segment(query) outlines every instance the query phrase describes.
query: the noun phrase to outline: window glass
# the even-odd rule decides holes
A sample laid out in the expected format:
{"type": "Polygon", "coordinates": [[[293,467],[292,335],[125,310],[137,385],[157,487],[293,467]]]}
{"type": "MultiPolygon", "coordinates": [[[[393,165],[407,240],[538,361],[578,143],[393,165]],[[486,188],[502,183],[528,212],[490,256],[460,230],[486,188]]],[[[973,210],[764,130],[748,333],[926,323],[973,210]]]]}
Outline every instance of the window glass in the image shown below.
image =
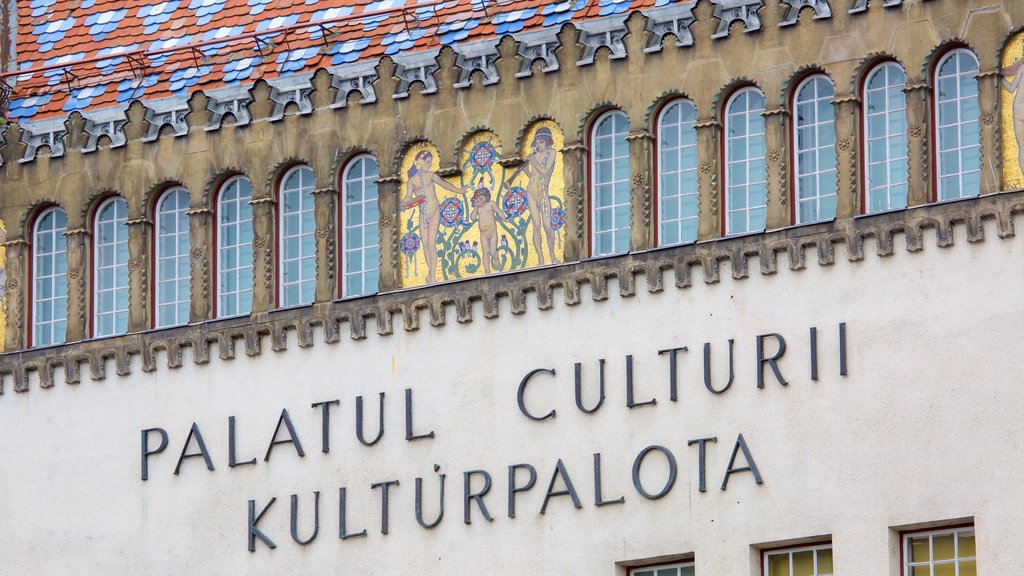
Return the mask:
{"type": "Polygon", "coordinates": [[[93,249],[94,275],[92,280],[93,286],[93,334],[98,337],[127,333],[129,292],[128,253],[127,205],[124,199],[117,197],[105,201],[97,210],[93,235],[93,249]]]}
{"type": "Polygon", "coordinates": [[[698,204],[697,157],[696,118],[696,107],[688,100],[679,100],[672,103],[662,112],[658,126],[659,218],[659,245],[670,245],[697,241],[698,204]]]}
{"type": "Polygon", "coordinates": [[[379,176],[379,165],[373,156],[359,156],[346,169],[343,180],[343,202],[342,211],[343,233],[342,238],[343,260],[343,279],[342,296],[351,297],[375,293],[378,288],[379,264],[379,234],[378,230],[379,214],[377,180],[379,176]]]}
{"type": "Polygon", "coordinates": [[[766,222],[767,178],[765,162],[765,134],[763,114],[765,107],[765,99],[759,90],[751,87],[740,90],[729,101],[725,120],[726,142],[726,198],[726,234],[730,235],[763,230],[766,222]]]}
{"type": "Polygon", "coordinates": [[[166,191],[157,203],[156,216],[155,269],[156,287],[155,308],[155,327],[164,327],[184,324],[189,321],[190,299],[190,265],[189,261],[190,247],[188,210],[189,206],[189,192],[181,187],[166,191]]]}
{"type": "Polygon", "coordinates": [[[292,306],[311,303],[314,299],[316,278],[316,254],[314,200],[312,193],[315,186],[315,179],[312,170],[306,166],[300,166],[289,171],[282,181],[278,206],[280,222],[279,229],[279,248],[280,306],[292,306]]]}
{"type": "Polygon", "coordinates": [[[865,120],[866,158],[866,204],[863,210],[868,213],[907,208],[908,174],[906,100],[903,90],[906,83],[906,76],[901,66],[892,61],[877,66],[869,75],[865,84],[863,100],[865,120]]]}
{"type": "Polygon", "coordinates": [[[833,576],[832,549],[830,545],[809,546],[766,552],[764,558],[766,576],[833,576]]]}
{"type": "Polygon", "coordinates": [[[629,129],[629,123],[625,114],[619,111],[611,111],[600,118],[594,128],[592,147],[592,256],[602,256],[629,252],[630,220],[630,179],[629,148],[626,139],[629,129]]]}
{"type": "Polygon", "coordinates": [[[947,200],[975,196],[980,193],[980,177],[981,173],[978,84],[975,78],[978,72],[978,62],[971,50],[957,49],[946,55],[940,62],[937,68],[935,87],[937,142],[938,200],[947,200]]]}
{"type": "Polygon", "coordinates": [[[694,565],[691,561],[687,563],[632,569],[629,576],[695,576],[694,565]]]}
{"type": "Polygon", "coordinates": [[[835,218],[836,190],[835,115],[833,105],[834,89],[831,81],[825,75],[815,75],[803,82],[797,90],[795,101],[794,126],[796,162],[796,222],[802,224],[835,218]]]}
{"type": "Polygon", "coordinates": [[[253,238],[251,198],[252,192],[250,181],[244,177],[236,177],[225,184],[221,191],[218,203],[217,257],[218,283],[217,316],[222,317],[250,314],[252,305],[253,267],[253,238]]]}
{"type": "Polygon", "coordinates": [[[932,532],[911,534],[904,537],[905,576],[932,575],[939,576],[948,574],[954,576],[977,576],[975,549],[975,534],[972,526],[967,528],[938,530],[932,532]]]}
{"type": "Polygon", "coordinates": [[[41,346],[64,343],[66,335],[67,301],[67,269],[66,236],[67,220],[65,212],[58,208],[49,208],[37,218],[33,235],[33,277],[32,328],[32,346],[41,346]]]}

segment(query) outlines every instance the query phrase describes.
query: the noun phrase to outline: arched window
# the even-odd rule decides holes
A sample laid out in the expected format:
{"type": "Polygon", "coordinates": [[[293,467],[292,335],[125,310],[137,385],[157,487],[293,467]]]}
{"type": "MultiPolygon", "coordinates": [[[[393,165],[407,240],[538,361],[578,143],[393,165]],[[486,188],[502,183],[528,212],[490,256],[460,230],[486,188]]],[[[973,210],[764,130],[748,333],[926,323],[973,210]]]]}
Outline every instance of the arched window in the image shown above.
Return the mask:
{"type": "Polygon", "coordinates": [[[342,226],[342,297],[352,297],[375,293],[378,288],[379,262],[379,235],[378,228],[379,214],[377,180],[379,176],[379,167],[375,157],[363,154],[348,164],[344,172],[342,180],[341,222],[342,226]]]}
{"type": "Polygon", "coordinates": [[[40,346],[63,343],[66,336],[67,302],[67,271],[66,236],[67,220],[66,215],[62,209],[54,207],[46,210],[37,217],[33,233],[33,252],[32,269],[33,273],[32,312],[32,346],[40,346]]]}
{"type": "Polygon", "coordinates": [[[156,226],[155,249],[155,328],[186,324],[189,320],[191,291],[190,290],[190,246],[188,210],[190,201],[188,191],[180,186],[164,192],[156,204],[155,214],[156,226]]]}
{"type": "Polygon", "coordinates": [[[622,111],[610,111],[601,116],[595,124],[592,137],[591,195],[592,203],[591,215],[592,221],[592,256],[602,256],[629,252],[630,222],[630,177],[629,148],[626,139],[629,129],[629,120],[622,111]]]}
{"type": "Polygon", "coordinates": [[[731,235],[763,230],[766,222],[767,176],[765,162],[765,131],[763,114],[765,107],[765,98],[758,88],[748,87],[740,90],[731,97],[726,108],[725,128],[726,134],[725,210],[726,218],[725,225],[726,235],[731,235]]]}
{"type": "Polygon", "coordinates": [[[314,203],[313,192],[315,185],[315,178],[312,169],[307,166],[298,166],[288,171],[282,180],[279,197],[279,265],[280,283],[279,304],[286,307],[311,303],[315,296],[316,270],[316,256],[314,203]]]}
{"type": "Polygon", "coordinates": [[[659,118],[657,139],[658,145],[658,212],[659,218],[658,245],[671,245],[696,241],[698,228],[698,192],[697,163],[696,108],[690,100],[681,99],[671,103],[664,109],[659,118]]]}
{"type": "Polygon", "coordinates": [[[942,58],[936,68],[935,89],[938,180],[938,200],[948,200],[979,195],[980,191],[980,177],[981,173],[978,86],[976,78],[979,68],[978,60],[971,51],[963,48],[951,51],[942,58]]]}
{"type": "Polygon", "coordinates": [[[816,74],[805,80],[798,86],[795,97],[795,113],[793,118],[795,139],[796,193],[796,223],[800,224],[834,219],[836,211],[836,189],[835,114],[833,106],[834,90],[831,80],[822,74],[816,74]]]}
{"type": "Polygon", "coordinates": [[[250,314],[252,306],[253,266],[253,233],[251,200],[252,190],[250,181],[243,175],[231,179],[221,189],[218,202],[217,254],[217,317],[223,317],[250,314]]]}
{"type": "Polygon", "coordinates": [[[864,212],[870,213],[906,208],[908,195],[908,175],[906,97],[903,91],[906,83],[906,75],[901,66],[894,62],[884,62],[870,72],[865,82],[863,100],[864,104],[866,183],[864,212]]]}
{"type": "Polygon", "coordinates": [[[127,333],[128,321],[129,295],[128,251],[127,204],[123,198],[113,197],[103,202],[96,211],[94,231],[93,254],[94,271],[93,276],[93,335],[98,337],[127,333]]]}

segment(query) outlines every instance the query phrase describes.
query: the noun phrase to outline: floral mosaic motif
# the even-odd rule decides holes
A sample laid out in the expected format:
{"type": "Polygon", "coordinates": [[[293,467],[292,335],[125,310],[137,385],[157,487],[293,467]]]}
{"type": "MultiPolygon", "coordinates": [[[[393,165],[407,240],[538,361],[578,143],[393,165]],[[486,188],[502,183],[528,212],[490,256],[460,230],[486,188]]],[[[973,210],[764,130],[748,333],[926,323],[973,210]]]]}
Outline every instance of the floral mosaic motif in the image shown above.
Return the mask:
{"type": "Polygon", "coordinates": [[[538,266],[559,262],[564,250],[562,236],[566,221],[561,150],[563,136],[557,125],[549,121],[541,121],[527,132],[523,163],[515,168],[502,166],[503,148],[496,135],[485,130],[465,139],[459,157],[458,174],[446,177],[440,176],[439,152],[432,144],[423,142],[407,151],[402,164],[401,219],[402,284],[407,287],[538,266]]]}
{"type": "Polygon", "coordinates": [[[1001,107],[1000,130],[1002,142],[1002,190],[1014,190],[1024,188],[1024,31],[1012,37],[1007,43],[1002,55],[1001,68],[1000,91],[1001,107]]]}

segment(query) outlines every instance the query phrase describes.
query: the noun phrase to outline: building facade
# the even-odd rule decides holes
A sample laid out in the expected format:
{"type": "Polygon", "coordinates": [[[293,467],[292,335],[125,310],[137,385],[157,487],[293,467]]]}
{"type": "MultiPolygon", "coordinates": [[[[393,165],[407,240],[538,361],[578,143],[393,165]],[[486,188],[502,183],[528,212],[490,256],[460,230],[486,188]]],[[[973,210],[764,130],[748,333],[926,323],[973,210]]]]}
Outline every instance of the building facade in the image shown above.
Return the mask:
{"type": "Polygon", "coordinates": [[[683,2],[449,3],[245,3],[230,1],[120,8],[107,1],[73,7],[18,2],[13,71],[6,72],[0,213],[5,231],[5,353],[0,356],[0,417],[8,465],[0,467],[0,562],[18,574],[305,572],[380,574],[828,575],[961,576],[1016,573],[1024,539],[1024,392],[1019,340],[1024,317],[1024,246],[1014,230],[1024,206],[1023,4],[1014,0],[708,0],[683,2]]]}

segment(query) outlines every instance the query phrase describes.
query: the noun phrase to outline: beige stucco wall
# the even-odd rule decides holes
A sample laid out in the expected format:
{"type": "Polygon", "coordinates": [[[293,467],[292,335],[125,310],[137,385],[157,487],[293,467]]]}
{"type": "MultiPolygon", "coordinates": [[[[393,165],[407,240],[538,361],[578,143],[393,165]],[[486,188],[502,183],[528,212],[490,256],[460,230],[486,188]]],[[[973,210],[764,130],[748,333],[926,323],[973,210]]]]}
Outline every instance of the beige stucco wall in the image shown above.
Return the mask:
{"type": "MultiPolygon", "coordinates": [[[[879,258],[868,239],[865,260],[757,277],[648,292],[596,302],[585,293],[579,304],[486,319],[315,346],[197,365],[187,360],[181,368],[117,377],[110,367],[105,381],[66,385],[58,371],[55,388],[0,395],[3,464],[0,468],[0,572],[14,574],[263,574],[296,573],[379,574],[623,574],[617,562],[693,552],[701,575],[754,575],[751,545],[829,534],[835,543],[836,574],[897,574],[892,527],[967,517],[976,519],[980,574],[1016,574],[1024,531],[1024,420],[1024,366],[1020,362],[1024,237],[998,239],[989,220],[984,241],[937,248],[933,231],[925,231],[925,250],[879,258]],[[630,469],[637,452],[651,444],[665,445],[679,460],[679,479],[662,500],[644,501],[631,486],[630,469]],[[607,401],[596,415],[582,415],[573,404],[573,362],[581,361],[589,378],[601,356],[608,359],[607,401]],[[790,384],[781,388],[768,373],[765,390],[755,388],[755,335],[780,332],[790,345],[780,365],[790,384]],[[377,392],[386,392],[386,432],[378,446],[362,447],[353,436],[355,396],[367,396],[372,428],[377,392]],[[462,523],[462,472],[489,470],[495,483],[485,500],[495,521],[486,523],[474,508],[472,526],[462,523]],[[727,393],[714,397],[702,385],[701,347],[712,341],[716,384],[722,384],[728,338],[736,338],[736,382],[727,393]],[[444,521],[433,531],[417,526],[414,515],[414,478],[424,476],[426,519],[436,510],[436,462],[448,476],[444,521]],[[759,487],[748,472],[732,476],[727,492],[719,489],[732,444],[742,432],[765,481],[759,487]],[[516,519],[506,517],[507,465],[526,462],[538,467],[537,486],[518,497],[516,519]],[[539,376],[528,392],[533,411],[559,410],[555,419],[536,424],[516,409],[516,385],[527,371],[541,367],[558,369],[557,378],[539,376]],[[564,460],[584,507],[576,511],[567,497],[553,498],[544,516],[538,513],[557,458],[564,460]],[[288,408],[307,455],[300,459],[288,445],[278,446],[268,464],[262,458],[282,408],[288,408]],[[140,429],[166,427],[171,446],[151,461],[149,482],[139,480],[140,429]],[[207,471],[198,457],[187,461],[175,477],[174,464],[193,420],[199,424],[217,470],[207,471]],[[321,491],[320,536],[301,547],[289,537],[289,495],[300,495],[300,536],[310,535],[312,493],[321,491]],[[259,525],[279,547],[246,551],[247,500],[263,507],[272,496],[278,499],[259,525]],[[656,350],[683,345],[679,402],[668,402],[667,362],[656,350]],[[414,389],[416,432],[435,430],[435,440],[404,441],[403,389],[414,389]],[[657,397],[656,407],[625,408],[624,354],[634,354],[637,401],[657,397]],[[309,404],[338,398],[342,405],[332,411],[331,453],[320,453],[320,413],[309,404]],[[350,531],[367,528],[368,538],[338,540],[338,487],[348,487],[350,531]],[[708,492],[697,492],[697,449],[686,440],[717,435],[708,452],[708,492]],[[605,498],[626,497],[625,505],[594,507],[592,453],[601,452],[605,498]],[[227,468],[227,417],[237,417],[239,459],[259,458],[257,465],[227,468]],[[380,495],[369,484],[393,479],[389,535],[380,535],[380,495]],[[808,380],[808,327],[819,328],[820,381],[808,380]],[[848,324],[849,375],[838,376],[837,323],[848,324]]],[[[651,490],[663,479],[657,454],[643,468],[651,490]]]]}

